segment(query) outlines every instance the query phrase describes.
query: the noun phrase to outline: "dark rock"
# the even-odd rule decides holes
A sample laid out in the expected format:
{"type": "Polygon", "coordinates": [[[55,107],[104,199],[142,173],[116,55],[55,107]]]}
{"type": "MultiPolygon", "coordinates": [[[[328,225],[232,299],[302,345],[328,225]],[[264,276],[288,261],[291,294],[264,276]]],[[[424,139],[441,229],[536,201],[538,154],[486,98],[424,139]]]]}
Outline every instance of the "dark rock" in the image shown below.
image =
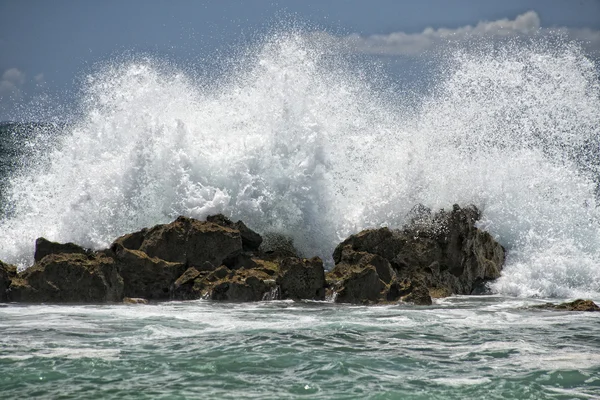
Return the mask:
{"type": "Polygon", "coordinates": [[[174,283],[172,289],[172,293],[171,298],[179,300],[192,300],[197,299],[201,297],[201,293],[195,285],[195,280],[203,275],[195,267],[189,267],[174,283]]]}
{"type": "Polygon", "coordinates": [[[88,249],[82,247],[73,243],[59,243],[50,241],[42,237],[41,237],[36,240],[35,247],[35,251],[34,258],[35,262],[39,261],[49,254],[80,254],[89,255],[93,252],[88,249]]]}
{"type": "Polygon", "coordinates": [[[336,293],[334,297],[336,302],[343,303],[375,303],[393,301],[397,301],[411,291],[406,289],[412,287],[407,283],[397,282],[397,277],[388,260],[378,255],[362,251],[355,251],[349,246],[345,246],[338,256],[339,261],[327,275],[330,288],[336,293]]]}
{"type": "Polygon", "coordinates": [[[420,282],[416,283],[412,283],[410,292],[405,296],[401,297],[401,301],[412,303],[416,305],[432,305],[432,300],[429,290],[423,283],[420,282]]]}
{"type": "Polygon", "coordinates": [[[333,254],[334,263],[336,264],[342,261],[342,253],[345,248],[349,246],[353,250],[367,252],[378,255],[389,260],[393,259],[403,246],[403,243],[399,240],[398,233],[393,231],[386,227],[382,228],[364,230],[354,235],[352,235],[337,246],[333,254]]]}
{"type": "Polygon", "coordinates": [[[380,280],[375,268],[369,265],[359,270],[350,272],[338,285],[335,301],[339,303],[352,303],[356,304],[372,302],[378,302],[382,296],[382,292],[386,285],[380,280]]]}
{"type": "Polygon", "coordinates": [[[185,264],[173,262],[169,262],[155,257],[150,257],[145,253],[141,251],[127,249],[119,244],[113,246],[116,263],[124,284],[123,294],[125,297],[138,298],[143,298],[151,300],[168,300],[171,296],[171,287],[175,282],[186,270],[185,264]]]}
{"type": "Polygon", "coordinates": [[[228,276],[233,276],[233,274],[231,270],[225,266],[221,266],[212,272],[207,278],[210,281],[215,281],[223,279],[227,277],[228,276]]]}
{"type": "Polygon", "coordinates": [[[405,279],[401,281],[395,280],[389,285],[389,288],[386,294],[386,302],[393,302],[401,300],[401,298],[409,294],[413,289],[412,283],[409,279],[405,279]]]}
{"type": "Polygon", "coordinates": [[[325,300],[325,274],[322,260],[317,257],[310,259],[288,258],[284,258],[280,265],[280,274],[276,281],[280,287],[281,299],[291,299],[298,300],[302,299],[321,300],[325,300]]]}
{"type": "Polygon", "coordinates": [[[552,310],[567,311],[577,311],[596,312],[600,312],[600,307],[592,301],[590,300],[577,299],[575,301],[558,304],[547,303],[542,305],[534,306],[534,308],[548,309],[552,310]]]}
{"type": "Polygon", "coordinates": [[[265,294],[271,291],[275,286],[275,281],[269,276],[263,272],[255,270],[248,270],[242,269],[233,271],[224,278],[212,284],[212,287],[207,289],[207,297],[213,300],[240,302],[247,302],[260,301],[264,298],[265,294]]]}
{"type": "Polygon", "coordinates": [[[332,276],[336,276],[341,277],[349,267],[362,269],[368,265],[374,266],[377,272],[378,276],[384,283],[388,284],[392,281],[396,274],[388,260],[378,255],[362,251],[355,251],[349,246],[342,249],[339,261],[336,266],[332,271],[332,276]]]}
{"type": "Polygon", "coordinates": [[[123,283],[113,259],[102,255],[88,255],[74,253],[68,254],[63,253],[48,255],[28,269],[14,277],[8,291],[9,300],[21,302],[91,303],[114,302],[120,302],[123,297],[123,283]]]}
{"type": "Polygon", "coordinates": [[[148,231],[148,228],[145,228],[140,231],[124,235],[116,239],[113,245],[118,244],[128,249],[133,250],[139,250],[143,242],[148,231]]]}
{"type": "Polygon", "coordinates": [[[250,269],[258,267],[258,264],[254,261],[252,253],[247,253],[246,252],[242,253],[236,254],[227,258],[223,260],[223,264],[229,268],[234,270],[243,268],[250,269]]]}
{"type": "Polygon", "coordinates": [[[280,260],[284,258],[291,257],[299,258],[298,252],[293,243],[292,239],[281,234],[270,232],[265,235],[264,240],[259,250],[262,258],[270,260],[280,260]]]}
{"type": "MultiPolygon", "coordinates": [[[[504,262],[504,249],[489,234],[475,227],[475,223],[480,216],[479,210],[473,206],[461,208],[456,204],[450,212],[442,211],[433,215],[424,207],[414,208],[410,218],[412,222],[402,230],[392,230],[385,228],[366,230],[351,236],[335,248],[333,257],[336,264],[351,264],[360,267],[364,266],[360,253],[367,253],[379,256],[388,261],[395,273],[398,280],[406,279],[422,282],[433,296],[446,296],[452,294],[470,294],[481,282],[498,278],[504,262]]],[[[393,281],[394,277],[388,282],[385,273],[378,276],[386,283],[393,281]]]]}
{"type": "Polygon", "coordinates": [[[220,266],[225,259],[242,252],[242,241],[240,233],[237,229],[226,227],[210,222],[205,222],[185,217],[180,217],[170,224],[159,225],[147,230],[124,236],[116,240],[113,246],[121,244],[126,249],[143,251],[150,257],[155,257],[170,262],[184,264],[202,269],[209,265],[220,266]]]}
{"type": "Polygon", "coordinates": [[[12,279],[17,276],[17,270],[15,266],[3,263],[4,262],[0,261],[0,302],[4,302],[8,301],[8,296],[7,291],[11,283],[12,279]]]}
{"type": "Polygon", "coordinates": [[[243,247],[244,251],[254,251],[258,250],[263,240],[261,236],[257,233],[249,228],[241,221],[234,223],[228,218],[221,214],[216,214],[218,215],[208,216],[206,221],[231,229],[238,230],[240,233],[243,247]]]}

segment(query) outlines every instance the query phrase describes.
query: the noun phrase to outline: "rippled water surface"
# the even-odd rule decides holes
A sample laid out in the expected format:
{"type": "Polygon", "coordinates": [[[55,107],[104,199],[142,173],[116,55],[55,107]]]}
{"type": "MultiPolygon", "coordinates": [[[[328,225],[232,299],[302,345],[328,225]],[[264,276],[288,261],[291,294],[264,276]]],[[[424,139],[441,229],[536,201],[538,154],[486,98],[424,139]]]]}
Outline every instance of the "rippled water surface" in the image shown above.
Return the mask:
{"type": "Polygon", "coordinates": [[[268,302],[248,304],[231,304],[202,301],[136,305],[36,306],[11,305],[0,307],[0,392],[3,398],[240,398],[419,399],[509,398],[514,399],[579,399],[600,398],[600,313],[569,313],[526,309],[542,300],[520,300],[492,296],[488,297],[456,297],[440,301],[432,307],[398,306],[342,306],[329,303],[268,302]]]}

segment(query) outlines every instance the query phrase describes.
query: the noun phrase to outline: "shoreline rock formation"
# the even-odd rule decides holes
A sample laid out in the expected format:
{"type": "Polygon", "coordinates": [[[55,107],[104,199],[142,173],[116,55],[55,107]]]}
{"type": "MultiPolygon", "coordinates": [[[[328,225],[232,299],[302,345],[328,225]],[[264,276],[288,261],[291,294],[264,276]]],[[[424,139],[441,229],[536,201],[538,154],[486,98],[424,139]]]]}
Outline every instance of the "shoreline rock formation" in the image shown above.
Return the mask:
{"type": "Polygon", "coordinates": [[[151,301],[209,299],[220,301],[254,301],[284,299],[303,300],[323,300],[329,298],[338,303],[369,304],[404,302],[427,305],[432,303],[432,298],[460,294],[470,294],[485,282],[499,277],[504,261],[504,249],[489,234],[474,226],[481,214],[474,205],[462,208],[455,204],[452,210],[434,213],[422,206],[413,208],[409,224],[399,230],[385,228],[369,229],[350,236],[337,246],[333,254],[334,267],[326,273],[321,258],[300,258],[289,240],[270,235],[267,246],[263,244],[263,238],[240,221],[234,222],[222,215],[209,216],[205,222],[182,216],[170,223],[143,229],[117,238],[108,249],[92,251],[72,243],[60,244],[40,238],[36,241],[34,265],[18,274],[16,268],[0,263],[0,301],[78,303],[122,302],[126,299],[143,299],[151,301]]]}
{"type": "Polygon", "coordinates": [[[419,304],[431,304],[431,297],[446,297],[452,294],[469,295],[481,284],[499,277],[505,260],[505,249],[488,234],[474,226],[480,216],[479,210],[473,206],[462,208],[455,204],[451,212],[442,210],[435,214],[423,206],[418,206],[413,209],[411,221],[401,230],[392,230],[388,228],[369,229],[351,236],[337,246],[333,254],[335,266],[328,276],[338,295],[335,301],[361,303],[366,299],[370,302],[410,301],[419,304]]]}

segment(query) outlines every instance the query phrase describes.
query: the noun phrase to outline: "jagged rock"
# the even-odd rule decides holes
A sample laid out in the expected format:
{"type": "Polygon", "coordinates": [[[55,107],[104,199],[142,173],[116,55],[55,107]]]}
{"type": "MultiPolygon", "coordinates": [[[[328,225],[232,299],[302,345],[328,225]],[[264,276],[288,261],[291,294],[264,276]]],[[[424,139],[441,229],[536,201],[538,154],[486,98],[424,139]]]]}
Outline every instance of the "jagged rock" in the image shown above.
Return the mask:
{"type": "Polygon", "coordinates": [[[228,275],[221,279],[212,283],[212,287],[207,290],[208,297],[213,300],[244,302],[261,301],[266,293],[270,292],[276,285],[274,280],[267,274],[261,271],[255,270],[250,270],[240,269],[242,270],[231,271],[228,275]]]}
{"type": "Polygon", "coordinates": [[[173,298],[182,300],[204,298],[215,300],[236,302],[284,299],[288,298],[297,300],[304,299],[324,300],[325,284],[323,263],[318,257],[310,260],[293,258],[288,258],[278,261],[265,260],[257,257],[253,257],[251,267],[243,267],[229,268],[223,265],[211,272],[203,272],[190,268],[176,280],[173,286],[173,298]]]}
{"type": "Polygon", "coordinates": [[[297,300],[302,299],[325,300],[325,274],[322,260],[317,257],[310,259],[291,258],[286,258],[281,262],[279,276],[276,281],[280,287],[281,299],[292,299],[297,300]]]}
{"type": "Polygon", "coordinates": [[[384,283],[389,284],[396,275],[388,260],[378,255],[362,251],[355,251],[349,246],[343,248],[339,257],[339,260],[334,268],[331,272],[331,276],[341,278],[349,268],[355,270],[362,269],[368,265],[375,267],[378,276],[384,283]]]}
{"type": "Polygon", "coordinates": [[[210,216],[207,217],[207,222],[211,222],[230,229],[238,230],[240,233],[243,247],[244,251],[254,251],[258,250],[263,240],[261,236],[257,233],[249,228],[241,221],[234,223],[228,218],[221,214],[210,216]]]}
{"type": "Polygon", "coordinates": [[[128,304],[147,304],[149,303],[148,300],[141,298],[134,298],[126,297],[123,299],[123,303],[128,304]]]}
{"type": "Polygon", "coordinates": [[[337,291],[336,302],[343,303],[357,303],[378,302],[386,285],[380,280],[375,268],[372,266],[367,266],[357,271],[353,271],[341,282],[341,286],[337,291]]]}
{"type": "MultiPolygon", "coordinates": [[[[388,261],[396,277],[390,281],[407,279],[424,284],[429,290],[431,296],[446,296],[452,294],[469,294],[484,281],[499,278],[504,260],[504,249],[489,234],[475,227],[475,222],[481,217],[478,209],[473,206],[461,208],[456,204],[449,213],[443,210],[436,214],[431,214],[425,207],[419,207],[410,214],[411,223],[402,230],[392,230],[388,228],[370,229],[351,236],[335,248],[333,255],[335,265],[355,265],[360,271],[365,264],[363,253],[377,255],[388,261]]],[[[379,289],[379,285],[374,279],[372,273],[365,273],[365,278],[372,279],[379,289]]],[[[385,273],[378,278],[387,284],[387,277],[385,273]]],[[[426,297],[416,294],[409,299],[426,297]]],[[[427,303],[426,299],[417,301],[421,304],[427,303]]]]}
{"type": "Polygon", "coordinates": [[[34,258],[35,262],[39,261],[49,254],[79,254],[90,255],[92,251],[73,243],[59,243],[50,241],[42,237],[41,237],[36,240],[35,247],[35,251],[34,258]]]}
{"type": "Polygon", "coordinates": [[[122,277],[124,285],[123,294],[125,297],[136,298],[143,298],[151,300],[168,300],[171,296],[171,287],[181,275],[185,272],[186,268],[185,264],[174,262],[169,262],[155,257],[151,257],[141,251],[128,249],[119,244],[115,244],[112,248],[120,276],[122,277]]]}
{"type": "Polygon", "coordinates": [[[143,243],[146,235],[149,229],[147,228],[142,229],[142,230],[124,235],[116,239],[111,246],[112,247],[119,244],[125,248],[133,250],[139,250],[143,243]]]}
{"type": "Polygon", "coordinates": [[[225,259],[242,252],[242,239],[239,230],[223,226],[210,222],[205,222],[181,216],[170,224],[158,225],[152,228],[118,238],[113,245],[119,244],[128,249],[142,251],[151,257],[155,257],[170,262],[178,263],[201,268],[211,265],[215,267],[220,266],[225,259]]]}
{"type": "Polygon", "coordinates": [[[0,261],[0,302],[4,302],[8,301],[8,296],[7,291],[11,283],[12,279],[16,277],[17,273],[17,270],[15,266],[3,263],[4,262],[0,261]]]}
{"type": "Polygon", "coordinates": [[[534,308],[538,308],[554,310],[565,311],[577,311],[596,312],[600,312],[600,307],[592,301],[590,300],[577,299],[575,301],[558,304],[547,303],[542,305],[534,306],[534,308]]]}
{"type": "Polygon", "coordinates": [[[8,291],[9,300],[21,302],[58,302],[83,303],[120,302],[123,297],[123,283],[113,259],[99,254],[88,255],[73,253],[62,253],[48,255],[28,269],[14,277],[8,291]]]}
{"type": "Polygon", "coordinates": [[[432,300],[430,292],[426,286],[421,282],[411,284],[410,292],[405,296],[401,297],[401,301],[412,303],[416,305],[432,305],[432,300]]]}
{"type": "Polygon", "coordinates": [[[229,268],[234,270],[243,268],[248,269],[256,268],[258,265],[254,258],[254,254],[245,252],[243,253],[238,253],[233,256],[227,257],[224,261],[223,259],[223,264],[229,268]]]}
{"type": "Polygon", "coordinates": [[[292,239],[281,234],[270,232],[265,235],[264,240],[259,250],[262,258],[270,260],[280,260],[287,257],[299,257],[298,252],[293,243],[292,239]]]}
{"type": "Polygon", "coordinates": [[[174,282],[172,292],[172,298],[179,300],[192,300],[197,299],[201,297],[201,293],[199,289],[195,285],[195,280],[203,274],[194,267],[190,267],[174,282]]]}

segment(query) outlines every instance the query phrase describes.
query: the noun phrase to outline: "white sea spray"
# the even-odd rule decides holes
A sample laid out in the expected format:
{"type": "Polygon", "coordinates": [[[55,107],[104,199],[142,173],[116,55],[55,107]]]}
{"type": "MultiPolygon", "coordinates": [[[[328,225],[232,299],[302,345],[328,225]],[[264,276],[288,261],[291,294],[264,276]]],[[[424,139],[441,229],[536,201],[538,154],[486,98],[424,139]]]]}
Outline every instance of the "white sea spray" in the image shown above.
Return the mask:
{"type": "Polygon", "coordinates": [[[600,88],[596,66],[574,44],[508,43],[495,49],[457,50],[444,55],[444,66],[432,89],[417,105],[405,103],[401,92],[394,98],[382,93],[369,76],[349,64],[330,41],[320,41],[318,36],[294,32],[273,35],[232,62],[234,66],[215,82],[199,82],[183,70],[150,60],[119,61],[88,77],[81,92],[81,116],[51,143],[53,148],[28,161],[26,168],[9,179],[10,216],[0,222],[0,259],[23,266],[31,264],[35,239],[40,236],[63,242],[70,241],[94,248],[105,247],[119,235],[186,215],[198,218],[221,212],[261,232],[276,231],[292,237],[297,248],[307,256],[318,255],[328,261],[335,245],[346,236],[367,227],[403,225],[407,212],[418,202],[435,209],[473,203],[484,212],[479,226],[491,232],[509,251],[503,277],[493,284],[494,291],[520,296],[597,296],[600,292],[600,232],[596,199],[600,113],[600,88]]]}

